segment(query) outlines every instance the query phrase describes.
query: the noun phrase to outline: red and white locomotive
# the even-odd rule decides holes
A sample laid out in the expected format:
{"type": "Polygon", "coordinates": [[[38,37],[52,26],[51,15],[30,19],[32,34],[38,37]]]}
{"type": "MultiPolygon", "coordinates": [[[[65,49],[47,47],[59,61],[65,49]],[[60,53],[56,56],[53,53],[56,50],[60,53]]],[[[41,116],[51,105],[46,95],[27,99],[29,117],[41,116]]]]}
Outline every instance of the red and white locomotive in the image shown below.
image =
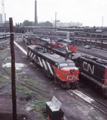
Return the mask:
{"type": "Polygon", "coordinates": [[[55,81],[61,85],[61,87],[66,88],[75,88],[77,87],[77,83],[79,79],[79,70],[75,65],[75,63],[71,60],[65,60],[65,57],[63,57],[54,53],[50,53],[50,51],[44,52],[44,50],[39,46],[33,45],[31,45],[27,47],[27,55],[30,60],[41,67],[44,71],[47,76],[54,78],[55,81]]]}

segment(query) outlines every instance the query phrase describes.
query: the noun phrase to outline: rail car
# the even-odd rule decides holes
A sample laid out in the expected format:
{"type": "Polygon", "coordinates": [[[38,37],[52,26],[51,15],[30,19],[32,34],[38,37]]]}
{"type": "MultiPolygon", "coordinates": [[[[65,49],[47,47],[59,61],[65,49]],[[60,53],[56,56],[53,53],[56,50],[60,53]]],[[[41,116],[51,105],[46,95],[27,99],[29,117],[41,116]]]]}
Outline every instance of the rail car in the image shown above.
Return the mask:
{"type": "Polygon", "coordinates": [[[23,41],[28,45],[36,45],[42,42],[45,43],[43,42],[47,42],[51,45],[53,45],[58,47],[65,48],[67,52],[68,51],[72,51],[76,53],[76,46],[74,42],[70,40],[66,39],[50,40],[51,39],[42,38],[34,36],[30,36],[32,35],[28,36],[24,36],[23,38],[23,41]]]}
{"type": "Polygon", "coordinates": [[[68,58],[70,59],[72,57],[72,53],[74,53],[74,52],[70,50],[70,51],[62,47],[57,46],[50,44],[47,42],[41,42],[40,41],[39,46],[43,46],[41,47],[46,51],[50,50],[50,51],[59,55],[65,57],[65,59],[69,59],[68,58]]]}
{"type": "Polygon", "coordinates": [[[39,37],[37,37],[33,35],[24,35],[23,38],[23,42],[24,42],[28,45],[37,45],[39,40],[39,37]]]}
{"type": "Polygon", "coordinates": [[[80,75],[85,77],[89,79],[88,80],[92,83],[95,84],[95,88],[99,91],[105,96],[107,97],[107,61],[102,60],[94,57],[95,56],[90,56],[82,55],[79,53],[66,52],[64,49],[60,48],[59,48],[55,46],[55,47],[52,48],[51,51],[66,58],[67,60],[67,58],[72,59],[75,63],[77,68],[78,67],[80,70],[80,75]]]}
{"type": "Polygon", "coordinates": [[[60,84],[62,88],[75,88],[77,87],[77,83],[79,79],[79,70],[75,65],[75,63],[71,60],[65,60],[65,57],[63,57],[54,53],[53,54],[49,51],[45,52],[44,49],[43,49],[39,46],[33,45],[31,45],[27,47],[27,56],[30,60],[31,61],[40,66],[47,76],[52,77],[50,78],[54,78],[55,81],[60,84]]]}
{"type": "Polygon", "coordinates": [[[76,53],[76,46],[74,42],[75,41],[72,41],[68,39],[61,39],[59,40],[55,41],[57,42],[52,42],[48,43],[59,47],[64,48],[68,51],[72,51],[76,53]]]}
{"type": "Polygon", "coordinates": [[[77,67],[79,67],[81,72],[80,71],[80,75],[84,76],[84,77],[88,78],[88,80],[92,82],[95,86],[95,88],[99,91],[105,96],[107,97],[107,61],[102,60],[94,57],[93,56],[89,57],[91,56],[85,56],[87,55],[84,56],[79,54],[75,55],[75,53],[72,57],[72,58],[74,61],[77,67]]]}

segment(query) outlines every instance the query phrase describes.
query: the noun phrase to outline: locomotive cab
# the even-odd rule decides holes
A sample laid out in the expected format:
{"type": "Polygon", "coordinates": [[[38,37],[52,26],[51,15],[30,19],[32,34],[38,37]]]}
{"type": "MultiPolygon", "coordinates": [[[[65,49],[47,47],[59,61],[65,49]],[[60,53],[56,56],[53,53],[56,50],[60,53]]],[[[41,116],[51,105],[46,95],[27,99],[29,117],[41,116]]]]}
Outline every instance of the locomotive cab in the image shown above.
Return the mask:
{"type": "Polygon", "coordinates": [[[77,82],[79,79],[79,70],[76,66],[75,68],[75,63],[74,62],[71,62],[67,63],[58,63],[60,64],[56,63],[55,64],[53,67],[54,70],[57,77],[57,81],[60,80],[61,80],[61,86],[64,88],[71,88],[75,87],[73,88],[77,87],[77,82]]]}

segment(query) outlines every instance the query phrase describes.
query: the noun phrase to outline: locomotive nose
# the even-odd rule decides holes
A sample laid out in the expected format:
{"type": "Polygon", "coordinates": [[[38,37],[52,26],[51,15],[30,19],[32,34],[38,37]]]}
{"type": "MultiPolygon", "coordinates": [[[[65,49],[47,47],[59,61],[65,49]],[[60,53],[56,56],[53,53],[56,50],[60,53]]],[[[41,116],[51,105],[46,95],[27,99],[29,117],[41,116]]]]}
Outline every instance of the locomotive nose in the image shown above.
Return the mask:
{"type": "Polygon", "coordinates": [[[71,74],[75,72],[75,69],[71,69],[70,72],[71,74]]]}
{"type": "Polygon", "coordinates": [[[78,80],[79,72],[79,71],[76,67],[71,69],[70,70],[70,71],[68,75],[67,76],[67,80],[73,81],[74,80],[78,80]]]}

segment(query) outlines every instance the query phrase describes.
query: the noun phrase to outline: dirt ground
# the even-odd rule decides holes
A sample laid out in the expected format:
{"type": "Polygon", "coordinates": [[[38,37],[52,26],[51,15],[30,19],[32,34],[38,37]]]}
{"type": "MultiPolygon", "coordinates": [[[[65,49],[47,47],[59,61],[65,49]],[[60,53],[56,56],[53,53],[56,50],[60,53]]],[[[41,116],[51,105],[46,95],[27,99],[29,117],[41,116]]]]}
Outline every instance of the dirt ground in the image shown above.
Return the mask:
{"type": "MultiPolygon", "coordinates": [[[[64,114],[67,118],[69,120],[106,120],[107,118],[105,118],[97,111],[91,106],[87,104],[75,96],[71,94],[69,94],[68,90],[61,89],[60,86],[56,84],[49,78],[48,78],[38,66],[36,66],[27,59],[26,55],[15,46],[15,54],[16,70],[16,88],[17,102],[17,106],[18,120],[46,120],[47,116],[46,111],[46,107],[45,103],[51,100],[53,96],[57,96],[56,97],[62,104],[61,108],[64,112],[64,114]],[[22,65],[22,66],[19,65],[23,64],[22,65]],[[19,68],[21,69],[16,69],[19,68]]],[[[9,42],[5,42],[5,49],[0,51],[0,120],[12,120],[12,113],[11,84],[11,67],[2,66],[5,65],[11,62],[10,51],[9,42]]],[[[22,40],[22,38],[17,38],[16,40],[25,50],[25,46],[22,40]]]]}

